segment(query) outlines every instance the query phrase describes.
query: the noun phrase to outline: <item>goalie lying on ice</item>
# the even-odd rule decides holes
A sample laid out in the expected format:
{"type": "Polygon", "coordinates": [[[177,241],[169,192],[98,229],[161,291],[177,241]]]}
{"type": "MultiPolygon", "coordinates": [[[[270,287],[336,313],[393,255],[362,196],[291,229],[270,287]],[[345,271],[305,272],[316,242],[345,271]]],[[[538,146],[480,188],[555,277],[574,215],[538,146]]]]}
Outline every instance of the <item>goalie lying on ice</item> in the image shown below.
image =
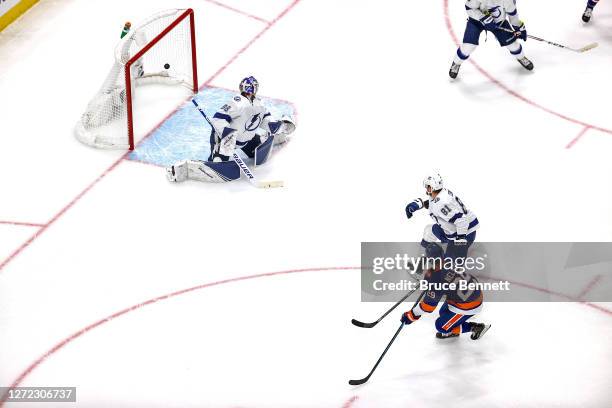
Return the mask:
{"type": "Polygon", "coordinates": [[[249,158],[253,158],[256,166],[265,163],[271,154],[273,145],[284,144],[287,140],[287,136],[295,130],[295,125],[291,117],[285,116],[279,120],[275,120],[256,95],[258,90],[258,81],[252,76],[242,80],[239,87],[241,93],[234,96],[231,101],[221,106],[209,122],[212,128],[210,138],[211,151],[208,161],[190,160],[183,160],[167,168],[167,176],[170,181],[179,182],[188,179],[193,179],[201,181],[222,182],[234,180],[240,177],[240,171],[238,165],[231,158],[236,148],[240,148],[249,158]]]}

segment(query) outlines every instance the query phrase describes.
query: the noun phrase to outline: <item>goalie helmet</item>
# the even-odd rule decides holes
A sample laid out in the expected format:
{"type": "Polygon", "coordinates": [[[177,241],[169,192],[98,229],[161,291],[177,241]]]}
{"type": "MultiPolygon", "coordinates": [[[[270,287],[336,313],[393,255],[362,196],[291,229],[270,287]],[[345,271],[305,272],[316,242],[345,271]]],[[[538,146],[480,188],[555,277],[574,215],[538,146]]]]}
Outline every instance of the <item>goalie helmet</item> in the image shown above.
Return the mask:
{"type": "Polygon", "coordinates": [[[435,173],[435,174],[430,175],[424,179],[423,184],[424,188],[427,190],[429,195],[431,191],[438,191],[442,189],[443,187],[443,182],[442,178],[439,173],[435,173]],[[430,191],[429,192],[428,187],[432,187],[430,191]]]}
{"type": "Polygon", "coordinates": [[[248,76],[250,77],[245,78],[240,82],[239,89],[241,94],[248,94],[253,96],[253,98],[256,94],[258,90],[258,85],[259,87],[258,81],[252,76],[248,76]]]}

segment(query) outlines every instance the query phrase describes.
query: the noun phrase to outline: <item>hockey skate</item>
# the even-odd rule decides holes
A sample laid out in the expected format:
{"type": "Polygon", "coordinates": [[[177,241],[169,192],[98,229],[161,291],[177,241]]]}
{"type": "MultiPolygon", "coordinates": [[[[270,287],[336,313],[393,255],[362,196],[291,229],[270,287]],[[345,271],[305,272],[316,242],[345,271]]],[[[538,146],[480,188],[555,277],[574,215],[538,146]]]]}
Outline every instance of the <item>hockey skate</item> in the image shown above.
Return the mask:
{"type": "Polygon", "coordinates": [[[534,66],[532,62],[526,57],[521,57],[523,58],[518,59],[518,62],[526,69],[530,71],[534,69],[534,66]]]}
{"type": "Polygon", "coordinates": [[[458,334],[450,332],[448,333],[443,333],[437,332],[436,334],[436,338],[441,339],[447,339],[457,337],[460,335],[458,334]]]}
{"type": "Polygon", "coordinates": [[[590,20],[592,16],[593,9],[588,7],[587,7],[584,12],[582,16],[582,18],[583,22],[588,23],[590,20]]]}
{"type": "Polygon", "coordinates": [[[453,62],[449,71],[449,76],[453,79],[454,79],[458,76],[459,70],[461,65],[454,62],[453,62]]]}
{"type": "Polygon", "coordinates": [[[488,331],[491,326],[490,324],[487,324],[471,322],[470,324],[471,326],[471,333],[472,331],[471,338],[473,340],[477,340],[481,338],[488,331]]]}

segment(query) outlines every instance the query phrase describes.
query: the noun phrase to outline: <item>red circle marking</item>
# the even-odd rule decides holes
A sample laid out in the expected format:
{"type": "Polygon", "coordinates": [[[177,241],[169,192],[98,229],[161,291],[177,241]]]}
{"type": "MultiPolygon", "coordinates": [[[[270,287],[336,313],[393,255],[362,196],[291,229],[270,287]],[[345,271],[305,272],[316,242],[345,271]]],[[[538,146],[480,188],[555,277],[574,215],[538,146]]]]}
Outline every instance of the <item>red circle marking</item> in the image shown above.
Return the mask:
{"type": "MultiPolygon", "coordinates": [[[[345,266],[343,267],[328,267],[296,269],[283,271],[271,272],[237,277],[199,285],[156,297],[122,310],[89,325],[66,338],[58,343],[28,366],[13,382],[10,386],[10,388],[18,387],[24,380],[29,375],[49,357],[79,337],[98,327],[130,312],[158,302],[164,300],[202,289],[220,285],[230,283],[266,277],[307,272],[335,271],[342,270],[361,270],[361,267],[353,266],[345,266]]],[[[569,300],[576,301],[603,312],[612,316],[612,311],[600,306],[587,302],[582,301],[571,296],[558,293],[531,285],[509,281],[514,284],[546,293],[558,296],[569,300]]],[[[0,407],[2,407],[8,396],[8,390],[0,399],[0,407]]],[[[358,399],[358,395],[345,402],[350,406],[358,399]]],[[[488,279],[496,279],[491,277],[488,279]]]]}

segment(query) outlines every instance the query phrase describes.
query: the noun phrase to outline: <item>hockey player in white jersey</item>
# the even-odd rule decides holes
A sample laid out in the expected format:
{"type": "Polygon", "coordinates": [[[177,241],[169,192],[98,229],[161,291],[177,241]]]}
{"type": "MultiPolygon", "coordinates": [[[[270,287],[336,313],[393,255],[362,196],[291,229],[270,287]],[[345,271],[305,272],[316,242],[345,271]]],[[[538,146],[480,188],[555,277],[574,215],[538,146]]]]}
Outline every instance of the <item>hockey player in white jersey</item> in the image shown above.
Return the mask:
{"type": "Polygon", "coordinates": [[[229,160],[236,147],[240,147],[250,158],[254,157],[255,149],[278,131],[283,122],[273,121],[271,116],[259,98],[256,97],[259,85],[257,80],[251,76],[242,80],[239,86],[240,94],[234,96],[232,100],[222,106],[214,115],[211,120],[213,128],[210,138],[211,148],[211,153],[208,160],[216,162],[229,160]]]}
{"type": "Polygon", "coordinates": [[[534,65],[524,54],[522,46],[518,39],[527,40],[527,33],[524,23],[519,20],[516,4],[516,0],[466,0],[465,5],[468,17],[462,44],[458,48],[449,72],[451,78],[456,78],[462,63],[466,61],[479,44],[479,38],[483,31],[492,33],[496,38],[501,46],[506,48],[526,70],[533,70],[534,65]]]}
{"type": "Polygon", "coordinates": [[[255,165],[263,164],[269,156],[273,145],[278,145],[283,143],[287,140],[287,136],[294,131],[295,125],[292,118],[285,116],[281,119],[275,120],[257,96],[259,84],[255,77],[251,76],[242,80],[239,86],[240,93],[219,108],[209,121],[211,125],[210,141],[211,151],[207,161],[191,160],[183,160],[167,168],[167,176],[170,181],[179,182],[188,179],[216,182],[230,181],[240,177],[240,172],[238,166],[231,158],[237,148],[241,149],[249,158],[255,159],[255,165]]]}
{"type": "Polygon", "coordinates": [[[448,244],[445,256],[454,258],[466,256],[469,246],[474,242],[479,223],[475,214],[469,210],[459,198],[443,186],[443,181],[440,175],[436,173],[427,177],[423,183],[428,198],[423,199],[417,198],[406,206],[406,215],[409,220],[417,210],[424,208],[429,209],[429,214],[436,223],[426,226],[421,244],[424,248],[430,243],[439,242],[448,244]]]}

